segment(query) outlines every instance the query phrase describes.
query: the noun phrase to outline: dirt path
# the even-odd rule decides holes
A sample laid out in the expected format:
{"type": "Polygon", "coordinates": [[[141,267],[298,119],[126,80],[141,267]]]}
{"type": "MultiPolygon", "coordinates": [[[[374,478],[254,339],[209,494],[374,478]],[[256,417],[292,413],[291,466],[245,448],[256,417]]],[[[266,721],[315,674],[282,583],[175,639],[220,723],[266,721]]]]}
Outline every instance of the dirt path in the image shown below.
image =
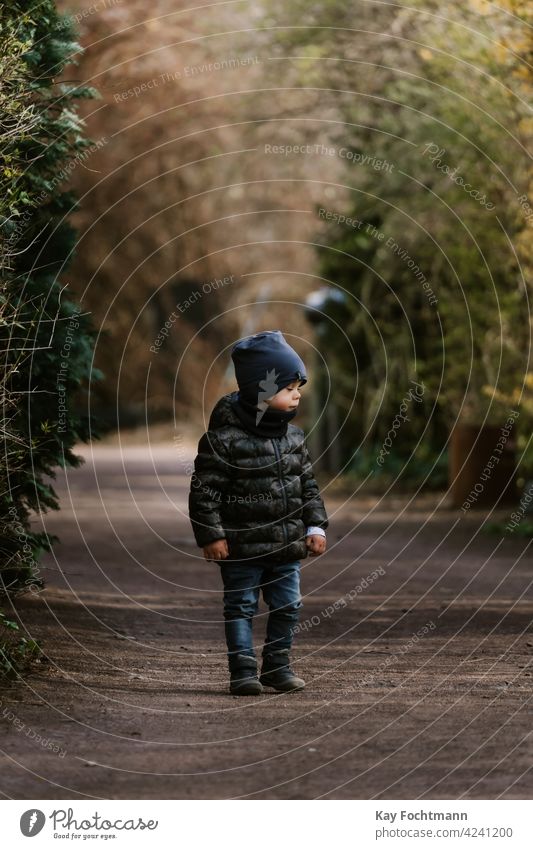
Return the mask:
{"type": "MultiPolygon", "coordinates": [[[[532,689],[532,557],[526,543],[476,534],[480,519],[441,509],[432,515],[430,504],[419,501],[402,514],[397,501],[355,500],[344,506],[325,495],[331,518],[328,553],[317,561],[303,561],[304,619],[311,625],[296,638],[294,667],[309,683],[302,694],[239,698],[228,695],[218,566],[204,563],[193,541],[186,511],[188,480],[173,448],[115,450],[104,447],[85,451],[88,464],[58,481],[64,510],[46,519],[47,530],[61,534],[62,544],[46,562],[47,589],[39,596],[26,596],[20,608],[30,633],[41,641],[51,661],[1,697],[2,793],[10,798],[531,798],[533,788],[532,689]],[[359,583],[380,568],[383,573],[357,592],[359,583]]],[[[264,606],[255,629],[258,645],[265,629],[264,606]]]]}

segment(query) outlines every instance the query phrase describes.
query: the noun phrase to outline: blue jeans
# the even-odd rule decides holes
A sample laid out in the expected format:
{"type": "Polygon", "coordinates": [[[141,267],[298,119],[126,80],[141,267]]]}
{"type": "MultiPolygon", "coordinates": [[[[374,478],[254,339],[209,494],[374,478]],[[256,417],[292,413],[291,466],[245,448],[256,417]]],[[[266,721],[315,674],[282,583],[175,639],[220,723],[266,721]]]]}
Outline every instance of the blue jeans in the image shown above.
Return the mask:
{"type": "Polygon", "coordinates": [[[238,652],[255,658],[252,629],[254,616],[257,612],[261,590],[269,610],[263,656],[269,651],[279,649],[290,649],[292,644],[293,630],[299,619],[299,612],[302,606],[300,591],[300,560],[283,564],[270,564],[257,559],[248,561],[234,561],[226,565],[221,561],[220,566],[224,589],[223,603],[224,607],[225,632],[230,670],[238,652]]]}

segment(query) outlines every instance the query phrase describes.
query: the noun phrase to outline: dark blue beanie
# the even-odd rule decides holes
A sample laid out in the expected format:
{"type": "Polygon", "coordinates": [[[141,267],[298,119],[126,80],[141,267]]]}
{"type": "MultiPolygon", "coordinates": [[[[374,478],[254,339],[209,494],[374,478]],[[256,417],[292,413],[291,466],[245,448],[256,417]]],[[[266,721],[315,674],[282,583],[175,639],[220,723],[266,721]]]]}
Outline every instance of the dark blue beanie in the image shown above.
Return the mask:
{"type": "Polygon", "coordinates": [[[239,340],[233,347],[231,353],[240,394],[244,399],[256,405],[260,400],[260,393],[265,397],[271,397],[298,378],[303,383],[308,382],[304,363],[296,352],[286,341],[281,331],[263,331],[239,340]]]}

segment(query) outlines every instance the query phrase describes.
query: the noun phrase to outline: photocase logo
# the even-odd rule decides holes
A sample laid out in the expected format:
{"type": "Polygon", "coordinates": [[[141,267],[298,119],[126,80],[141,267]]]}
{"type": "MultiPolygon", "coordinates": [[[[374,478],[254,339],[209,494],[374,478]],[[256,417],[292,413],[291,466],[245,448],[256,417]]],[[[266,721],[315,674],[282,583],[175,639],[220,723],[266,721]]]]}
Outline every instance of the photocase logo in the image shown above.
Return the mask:
{"type": "Polygon", "coordinates": [[[258,425],[262,418],[268,407],[267,399],[272,398],[278,391],[278,387],[276,380],[279,375],[274,369],[266,372],[266,379],[259,381],[259,386],[263,391],[258,392],[258,401],[257,405],[259,409],[256,416],[256,426],[258,425]]]}
{"type": "Polygon", "coordinates": [[[32,837],[38,834],[44,826],[46,819],[45,815],[41,810],[35,809],[30,809],[23,813],[20,819],[20,828],[23,835],[28,837],[32,837]]]}

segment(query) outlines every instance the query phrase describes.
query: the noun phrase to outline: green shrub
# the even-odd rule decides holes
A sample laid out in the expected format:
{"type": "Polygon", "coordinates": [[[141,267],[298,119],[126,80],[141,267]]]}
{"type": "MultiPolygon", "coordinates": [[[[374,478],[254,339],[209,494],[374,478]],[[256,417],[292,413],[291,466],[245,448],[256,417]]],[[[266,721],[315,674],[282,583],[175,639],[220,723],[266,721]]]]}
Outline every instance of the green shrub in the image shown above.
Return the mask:
{"type": "MultiPolygon", "coordinates": [[[[87,318],[70,296],[64,274],[75,245],[75,233],[65,218],[75,205],[75,198],[63,185],[69,172],[68,164],[91,144],[83,135],[83,122],[77,114],[76,101],[94,95],[90,88],[56,81],[79,51],[69,19],[58,13],[52,0],[14,0],[0,7],[0,268],[0,334],[3,363],[0,378],[3,452],[0,461],[0,567],[1,591],[13,593],[42,582],[36,573],[37,558],[55,541],[49,535],[30,530],[30,514],[59,507],[52,483],[57,467],[77,466],[81,460],[73,452],[73,445],[94,435],[89,417],[82,412],[83,395],[92,377],[91,367],[94,333],[87,318]]],[[[19,651],[32,651],[31,646],[23,644],[19,651]]]]}

